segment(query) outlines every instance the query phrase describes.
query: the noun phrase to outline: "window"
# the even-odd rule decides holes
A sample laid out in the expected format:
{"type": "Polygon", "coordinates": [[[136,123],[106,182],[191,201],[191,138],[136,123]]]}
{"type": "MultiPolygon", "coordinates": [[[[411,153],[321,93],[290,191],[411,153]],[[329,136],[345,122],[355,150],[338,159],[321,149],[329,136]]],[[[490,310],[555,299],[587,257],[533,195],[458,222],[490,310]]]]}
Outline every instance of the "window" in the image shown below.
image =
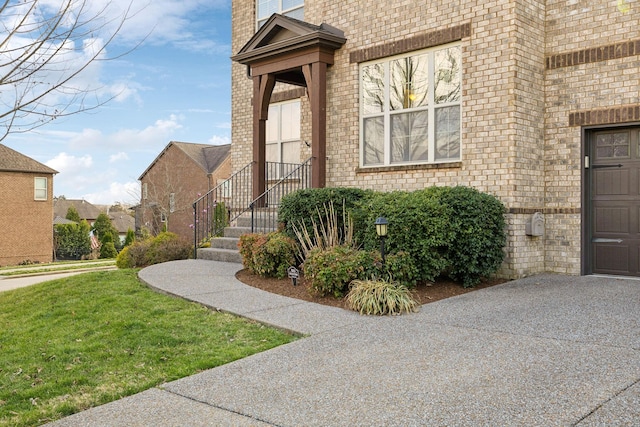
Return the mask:
{"type": "Polygon", "coordinates": [[[144,200],[148,199],[148,186],[146,182],[142,184],[143,201],[144,200]]]}
{"type": "Polygon", "coordinates": [[[169,196],[169,212],[171,213],[175,212],[175,193],[170,193],[169,196]]]}
{"type": "Polygon", "coordinates": [[[46,177],[36,177],[34,180],[34,200],[48,200],[48,182],[46,177]]]}
{"type": "Polygon", "coordinates": [[[444,162],[460,160],[460,139],[461,117],[460,107],[461,89],[461,50],[459,46],[448,46],[361,64],[360,70],[361,136],[361,163],[362,167],[444,162]]]}
{"type": "Polygon", "coordinates": [[[260,28],[273,13],[277,13],[297,19],[302,20],[304,19],[304,0],[256,0],[257,4],[257,27],[260,28]]]}
{"type": "Polygon", "coordinates": [[[300,100],[295,100],[297,101],[272,104],[269,107],[269,113],[266,125],[266,161],[281,164],[276,166],[274,171],[272,167],[267,171],[269,178],[276,178],[281,176],[296,167],[300,162],[300,100]]]}

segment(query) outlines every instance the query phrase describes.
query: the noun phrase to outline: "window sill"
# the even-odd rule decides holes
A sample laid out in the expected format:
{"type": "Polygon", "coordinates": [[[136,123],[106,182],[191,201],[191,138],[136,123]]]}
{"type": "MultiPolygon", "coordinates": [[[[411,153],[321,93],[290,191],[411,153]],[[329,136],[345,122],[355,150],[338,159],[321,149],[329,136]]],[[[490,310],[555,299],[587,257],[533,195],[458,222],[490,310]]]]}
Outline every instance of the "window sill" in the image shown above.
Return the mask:
{"type": "Polygon", "coordinates": [[[462,168],[462,161],[457,161],[455,162],[438,163],[428,164],[398,165],[367,167],[360,167],[356,168],[356,174],[380,173],[385,172],[403,172],[423,170],[442,169],[462,168]]]}

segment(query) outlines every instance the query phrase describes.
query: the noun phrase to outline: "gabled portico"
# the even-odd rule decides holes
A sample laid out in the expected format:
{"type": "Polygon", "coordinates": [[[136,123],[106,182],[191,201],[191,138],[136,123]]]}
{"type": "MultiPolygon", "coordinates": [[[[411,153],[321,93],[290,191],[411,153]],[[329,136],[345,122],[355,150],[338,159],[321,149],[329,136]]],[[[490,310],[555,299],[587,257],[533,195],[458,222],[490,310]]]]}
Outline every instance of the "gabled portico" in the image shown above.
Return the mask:
{"type": "Polygon", "coordinates": [[[253,164],[253,198],[257,198],[265,191],[266,137],[266,123],[271,95],[277,82],[305,87],[311,105],[312,127],[311,149],[312,153],[312,172],[311,185],[315,188],[324,187],[326,182],[326,82],[327,68],[334,63],[334,51],[340,48],[346,41],[343,32],[326,24],[314,25],[274,13],[232,60],[247,66],[247,74],[253,81],[253,164]]]}

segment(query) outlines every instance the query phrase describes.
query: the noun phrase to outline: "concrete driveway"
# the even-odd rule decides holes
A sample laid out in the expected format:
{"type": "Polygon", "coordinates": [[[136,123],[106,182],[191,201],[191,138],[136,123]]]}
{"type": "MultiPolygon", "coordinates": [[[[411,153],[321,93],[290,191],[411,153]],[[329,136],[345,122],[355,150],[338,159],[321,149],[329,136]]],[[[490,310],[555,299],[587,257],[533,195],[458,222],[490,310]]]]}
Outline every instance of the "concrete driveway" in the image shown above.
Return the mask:
{"type": "Polygon", "coordinates": [[[108,425],[169,426],[187,425],[274,426],[640,426],[640,282],[611,278],[544,275],[523,279],[423,306],[419,313],[394,317],[373,318],[274,296],[234,282],[232,265],[191,260],[150,267],[141,272],[141,278],[160,290],[259,320],[303,332],[314,331],[307,338],[63,419],[54,426],[108,425]]]}

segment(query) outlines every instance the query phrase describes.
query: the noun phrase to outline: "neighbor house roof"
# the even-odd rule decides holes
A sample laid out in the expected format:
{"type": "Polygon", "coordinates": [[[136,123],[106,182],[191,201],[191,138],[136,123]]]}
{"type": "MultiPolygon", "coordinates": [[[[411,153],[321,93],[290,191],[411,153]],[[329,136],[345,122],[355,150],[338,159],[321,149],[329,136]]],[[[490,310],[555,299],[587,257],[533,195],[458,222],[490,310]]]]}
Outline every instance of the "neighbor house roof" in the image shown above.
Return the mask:
{"type": "Polygon", "coordinates": [[[230,144],[220,145],[215,145],[191,143],[171,141],[164,149],[154,160],[140,176],[138,179],[142,180],[147,173],[172,146],[182,151],[198,165],[206,174],[212,173],[217,169],[228,156],[230,152],[230,144]]]}
{"type": "Polygon", "coordinates": [[[22,172],[31,173],[54,174],[59,172],[37,161],[14,150],[4,145],[0,144],[0,171],[22,172]]]}
{"type": "Polygon", "coordinates": [[[54,201],[54,216],[66,217],[68,209],[72,206],[74,206],[78,213],[80,218],[88,220],[88,221],[95,220],[102,211],[92,204],[84,200],[72,199],[64,199],[56,198],[54,201]]]}
{"type": "Polygon", "coordinates": [[[114,213],[110,213],[110,218],[113,226],[117,229],[119,233],[126,233],[130,229],[135,230],[135,218],[132,216],[124,212],[118,212],[114,213]]]}

